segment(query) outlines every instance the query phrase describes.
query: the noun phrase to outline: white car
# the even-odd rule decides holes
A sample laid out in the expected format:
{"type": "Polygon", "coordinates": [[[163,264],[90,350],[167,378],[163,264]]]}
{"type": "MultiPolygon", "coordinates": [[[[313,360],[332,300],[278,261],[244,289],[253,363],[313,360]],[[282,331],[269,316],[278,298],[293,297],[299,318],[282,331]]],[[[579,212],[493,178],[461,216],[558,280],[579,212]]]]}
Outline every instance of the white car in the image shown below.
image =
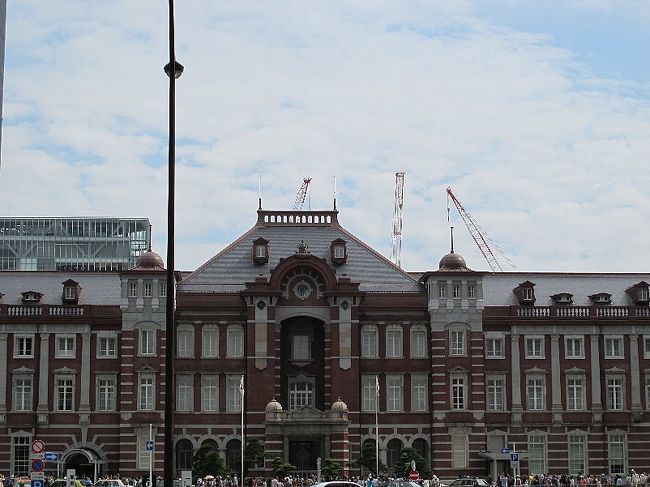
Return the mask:
{"type": "Polygon", "coordinates": [[[101,479],[103,480],[98,480],[94,485],[94,487],[126,487],[122,480],[116,479],[101,479]]]}

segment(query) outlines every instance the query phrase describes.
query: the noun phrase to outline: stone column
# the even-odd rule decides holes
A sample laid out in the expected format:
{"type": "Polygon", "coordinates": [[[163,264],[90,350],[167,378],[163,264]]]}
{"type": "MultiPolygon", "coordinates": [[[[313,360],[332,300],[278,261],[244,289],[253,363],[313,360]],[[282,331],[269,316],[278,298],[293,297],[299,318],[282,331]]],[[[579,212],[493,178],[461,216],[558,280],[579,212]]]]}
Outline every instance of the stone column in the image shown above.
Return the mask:
{"type": "Polygon", "coordinates": [[[351,369],[351,355],[352,333],[351,316],[352,308],[350,298],[341,298],[341,304],[339,307],[339,359],[339,365],[341,369],[346,370],[351,369]]]}
{"type": "Polygon", "coordinates": [[[47,424],[48,420],[48,413],[49,409],[48,404],[49,380],[49,343],[50,333],[40,333],[40,349],[39,372],[39,388],[37,412],[38,420],[38,424],[47,424]]]}
{"type": "Polygon", "coordinates": [[[8,375],[7,366],[7,347],[8,333],[0,333],[0,370],[3,371],[0,375],[0,424],[4,424],[6,422],[7,400],[7,379],[8,375]]]}
{"type": "Polygon", "coordinates": [[[635,419],[639,419],[643,409],[641,401],[641,388],[639,364],[639,352],[638,335],[630,335],[630,370],[631,392],[631,406],[633,415],[635,419]]]}
{"type": "Polygon", "coordinates": [[[91,373],[90,375],[91,361],[91,333],[82,333],[82,346],[81,369],[81,386],[80,405],[79,410],[81,414],[80,421],[83,423],[89,421],[90,405],[89,401],[91,373]]]}
{"type": "Polygon", "coordinates": [[[259,301],[258,304],[254,308],[255,317],[254,330],[255,352],[255,366],[258,370],[262,370],[267,367],[268,357],[267,343],[268,317],[268,307],[264,301],[259,301]]]}
{"type": "Polygon", "coordinates": [[[512,414],[513,412],[512,420],[516,423],[521,423],[523,411],[521,400],[521,382],[520,359],[520,346],[519,348],[520,335],[511,335],[511,360],[512,382],[512,414]]]}
{"type": "Polygon", "coordinates": [[[590,352],[591,356],[591,361],[590,365],[591,371],[591,389],[593,422],[602,422],[602,413],[603,409],[601,399],[601,381],[600,360],[599,339],[599,335],[590,335],[591,348],[590,352]]]}
{"type": "Polygon", "coordinates": [[[561,381],[560,378],[560,368],[559,335],[551,335],[551,360],[552,368],[551,366],[552,373],[551,377],[552,381],[551,385],[552,387],[552,411],[553,421],[556,423],[560,423],[562,419],[561,381]]]}

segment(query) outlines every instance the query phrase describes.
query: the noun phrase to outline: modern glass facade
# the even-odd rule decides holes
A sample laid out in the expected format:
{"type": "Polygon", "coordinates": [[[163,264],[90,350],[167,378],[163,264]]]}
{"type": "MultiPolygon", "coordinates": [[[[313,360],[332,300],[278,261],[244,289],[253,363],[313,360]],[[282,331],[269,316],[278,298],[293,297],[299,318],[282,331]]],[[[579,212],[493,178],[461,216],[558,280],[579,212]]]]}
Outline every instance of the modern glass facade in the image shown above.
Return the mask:
{"type": "Polygon", "coordinates": [[[144,218],[122,218],[58,217],[54,218],[42,217],[0,217],[0,271],[56,271],[63,270],[86,271],[107,271],[127,269],[134,266],[138,256],[149,247],[150,236],[149,220],[144,218]]]}

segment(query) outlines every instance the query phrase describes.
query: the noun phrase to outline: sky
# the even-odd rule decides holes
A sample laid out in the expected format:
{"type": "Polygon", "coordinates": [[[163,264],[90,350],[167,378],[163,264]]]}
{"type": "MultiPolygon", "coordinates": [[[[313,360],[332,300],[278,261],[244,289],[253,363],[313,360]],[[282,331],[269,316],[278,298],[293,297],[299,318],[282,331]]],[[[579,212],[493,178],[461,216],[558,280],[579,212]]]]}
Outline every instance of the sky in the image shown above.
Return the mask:
{"type": "MultiPolygon", "coordinates": [[[[264,209],[291,209],[303,178],[312,177],[305,209],[332,209],[335,174],[337,203],[341,225],[387,257],[390,253],[396,171],[405,172],[401,267],[409,271],[436,270],[441,257],[450,250],[446,190],[449,185],[476,221],[520,271],[649,272],[650,208],[650,0],[563,0],[245,1],[182,0],[176,2],[176,57],[186,70],[176,84],[177,131],[175,257],[177,269],[194,270],[255,224],[260,174],[264,209]]],[[[100,216],[147,217],[153,222],[153,250],[166,256],[168,112],[168,80],[161,68],[168,62],[167,2],[148,0],[8,0],[8,7],[0,185],[0,213],[4,216],[100,216]]],[[[456,249],[475,270],[490,270],[452,204],[450,214],[456,249]]],[[[503,270],[514,270],[498,253],[503,270]]]]}

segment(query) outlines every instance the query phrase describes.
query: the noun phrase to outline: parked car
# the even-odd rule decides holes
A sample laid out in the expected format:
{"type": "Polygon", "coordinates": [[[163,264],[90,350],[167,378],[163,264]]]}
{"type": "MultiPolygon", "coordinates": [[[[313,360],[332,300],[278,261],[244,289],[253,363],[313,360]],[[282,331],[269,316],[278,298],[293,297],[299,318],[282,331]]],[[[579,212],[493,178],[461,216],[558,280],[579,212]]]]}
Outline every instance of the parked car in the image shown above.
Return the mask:
{"type": "Polygon", "coordinates": [[[116,479],[101,479],[103,480],[98,480],[94,485],[94,487],[126,487],[122,480],[116,479]]]}
{"type": "MultiPolygon", "coordinates": [[[[57,480],[53,481],[50,487],[67,487],[67,480],[65,479],[55,479],[57,480]]],[[[75,479],[74,483],[74,487],[85,487],[85,486],[80,480],[76,479],[75,479]]]]}
{"type": "Polygon", "coordinates": [[[449,484],[449,487],[490,487],[490,484],[485,480],[480,478],[474,477],[467,478],[460,478],[455,480],[449,484]]]}

